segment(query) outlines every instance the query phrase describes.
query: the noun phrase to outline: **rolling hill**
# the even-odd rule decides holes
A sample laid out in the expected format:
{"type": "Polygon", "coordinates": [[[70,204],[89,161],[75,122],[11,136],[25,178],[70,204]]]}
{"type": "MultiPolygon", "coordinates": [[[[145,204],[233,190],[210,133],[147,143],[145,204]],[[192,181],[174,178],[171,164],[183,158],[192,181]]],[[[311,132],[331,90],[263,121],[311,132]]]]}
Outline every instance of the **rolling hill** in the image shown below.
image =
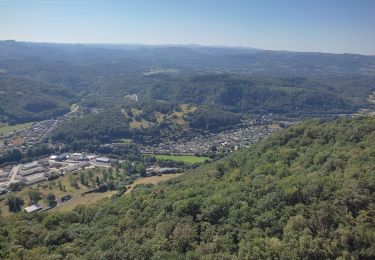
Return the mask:
{"type": "Polygon", "coordinates": [[[237,152],[221,160],[187,172],[181,177],[157,186],[145,185],[136,187],[131,194],[104,201],[92,207],[79,207],[69,213],[37,213],[32,215],[18,214],[0,223],[0,257],[4,259],[11,258],[42,259],[120,259],[196,259],[200,258],[215,259],[266,259],[270,258],[291,259],[321,259],[344,258],[371,259],[375,257],[375,244],[373,239],[375,235],[375,174],[375,117],[359,117],[325,122],[317,120],[309,121],[284,130],[249,148],[237,152]]]}

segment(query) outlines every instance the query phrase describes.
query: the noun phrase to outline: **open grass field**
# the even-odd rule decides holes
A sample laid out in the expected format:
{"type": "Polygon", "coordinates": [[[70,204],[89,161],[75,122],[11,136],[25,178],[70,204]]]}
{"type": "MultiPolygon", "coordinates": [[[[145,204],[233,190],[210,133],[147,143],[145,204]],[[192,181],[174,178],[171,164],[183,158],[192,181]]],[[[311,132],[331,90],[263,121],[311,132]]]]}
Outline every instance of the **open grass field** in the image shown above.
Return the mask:
{"type": "Polygon", "coordinates": [[[132,139],[122,138],[124,139],[120,139],[121,142],[127,144],[128,144],[132,143],[132,139]]]}
{"type": "Polygon", "coordinates": [[[196,163],[202,163],[206,160],[211,160],[207,157],[199,156],[194,156],[176,155],[152,155],[158,159],[163,160],[181,161],[185,163],[191,164],[196,163]]]}
{"type": "Polygon", "coordinates": [[[87,194],[83,197],[81,196],[77,196],[62,204],[58,205],[59,206],[52,210],[55,211],[69,211],[80,205],[89,205],[106,198],[109,198],[117,192],[115,191],[107,191],[109,192],[97,193],[93,193],[87,194]]]}
{"type": "Polygon", "coordinates": [[[15,131],[20,130],[27,127],[31,126],[34,123],[26,123],[24,124],[9,125],[1,126],[0,129],[0,134],[4,134],[15,131]]]}
{"type": "Polygon", "coordinates": [[[196,106],[188,104],[181,104],[180,106],[183,113],[185,113],[185,114],[190,112],[194,112],[197,108],[196,106]]]}
{"type": "Polygon", "coordinates": [[[177,177],[182,175],[184,173],[178,173],[174,174],[164,174],[160,176],[153,176],[140,179],[134,181],[134,183],[128,186],[126,191],[125,194],[129,194],[134,188],[135,186],[143,184],[151,184],[155,185],[169,180],[177,177]]]}
{"type": "Polygon", "coordinates": [[[141,128],[146,128],[150,127],[151,123],[143,119],[141,120],[143,121],[138,122],[140,121],[136,121],[134,120],[129,123],[129,125],[130,129],[141,128]]]}

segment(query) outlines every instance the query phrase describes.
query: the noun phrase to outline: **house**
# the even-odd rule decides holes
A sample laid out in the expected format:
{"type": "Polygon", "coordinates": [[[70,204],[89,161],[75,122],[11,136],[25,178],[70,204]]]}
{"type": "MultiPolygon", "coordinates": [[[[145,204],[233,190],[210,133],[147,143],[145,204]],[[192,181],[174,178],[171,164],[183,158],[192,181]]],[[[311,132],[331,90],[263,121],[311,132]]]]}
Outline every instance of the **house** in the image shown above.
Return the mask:
{"type": "Polygon", "coordinates": [[[25,211],[29,213],[30,213],[42,210],[44,208],[38,204],[33,204],[35,205],[32,205],[28,207],[24,208],[25,211]]]}

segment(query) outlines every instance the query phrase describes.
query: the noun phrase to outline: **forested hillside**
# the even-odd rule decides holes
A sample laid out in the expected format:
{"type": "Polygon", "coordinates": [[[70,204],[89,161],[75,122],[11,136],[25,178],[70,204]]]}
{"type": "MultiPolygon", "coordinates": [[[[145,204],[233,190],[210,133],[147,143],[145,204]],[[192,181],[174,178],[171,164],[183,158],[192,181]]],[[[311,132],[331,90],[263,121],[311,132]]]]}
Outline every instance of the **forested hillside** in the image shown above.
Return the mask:
{"type": "Polygon", "coordinates": [[[159,78],[155,79],[145,91],[145,96],[151,99],[171,100],[177,102],[198,104],[215,106],[225,110],[255,114],[272,113],[283,115],[301,116],[322,115],[354,112],[360,106],[366,106],[366,102],[362,101],[360,104],[353,102],[349,99],[349,95],[342,95],[343,87],[339,90],[317,81],[314,81],[302,78],[280,78],[255,76],[244,76],[219,74],[208,74],[204,75],[185,77],[175,77],[177,76],[159,78]]]}
{"type": "Polygon", "coordinates": [[[371,56],[264,51],[247,48],[222,48],[195,46],[94,45],[68,44],[43,44],[9,41],[0,41],[0,123],[22,123],[52,118],[65,113],[71,104],[78,103],[82,105],[105,106],[121,103],[125,95],[137,93],[142,101],[162,100],[173,103],[191,103],[207,106],[207,105],[232,112],[257,113],[272,113],[297,116],[323,116],[329,114],[350,113],[371,105],[365,100],[375,89],[373,84],[375,77],[375,58],[371,56]]]}
{"type": "Polygon", "coordinates": [[[209,259],[268,259],[272,258],[291,259],[327,259],[338,258],[373,259],[375,255],[375,117],[340,119],[333,122],[309,121],[284,130],[247,149],[235,153],[219,161],[185,173],[182,177],[158,186],[139,186],[129,195],[111,199],[91,207],[80,207],[68,213],[39,213],[28,215],[22,213],[0,221],[0,258],[47,259],[146,259],[196,259],[205,257],[209,259]]]}
{"type": "Polygon", "coordinates": [[[49,119],[63,114],[69,112],[70,108],[69,102],[73,101],[75,96],[73,92],[65,87],[61,86],[56,86],[43,82],[11,77],[0,77],[0,122],[15,123],[21,123],[49,119]]]}

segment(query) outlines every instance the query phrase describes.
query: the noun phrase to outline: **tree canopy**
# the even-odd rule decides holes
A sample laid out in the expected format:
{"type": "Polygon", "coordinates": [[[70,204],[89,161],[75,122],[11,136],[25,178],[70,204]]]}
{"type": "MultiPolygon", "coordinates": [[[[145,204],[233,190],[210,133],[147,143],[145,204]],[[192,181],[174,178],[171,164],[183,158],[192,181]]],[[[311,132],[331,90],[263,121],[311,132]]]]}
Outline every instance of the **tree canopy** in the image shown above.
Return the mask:
{"type": "Polygon", "coordinates": [[[349,258],[370,259],[375,257],[375,160],[375,118],[358,117],[327,122],[313,120],[286,129],[249,148],[236,152],[221,160],[187,172],[181,177],[157,186],[137,186],[130,195],[109,199],[89,207],[79,207],[68,213],[36,213],[31,215],[20,213],[0,221],[0,258],[49,259],[120,259],[184,259],[211,258],[267,259],[271,258],[294,259],[314,259],[349,258]]]}

